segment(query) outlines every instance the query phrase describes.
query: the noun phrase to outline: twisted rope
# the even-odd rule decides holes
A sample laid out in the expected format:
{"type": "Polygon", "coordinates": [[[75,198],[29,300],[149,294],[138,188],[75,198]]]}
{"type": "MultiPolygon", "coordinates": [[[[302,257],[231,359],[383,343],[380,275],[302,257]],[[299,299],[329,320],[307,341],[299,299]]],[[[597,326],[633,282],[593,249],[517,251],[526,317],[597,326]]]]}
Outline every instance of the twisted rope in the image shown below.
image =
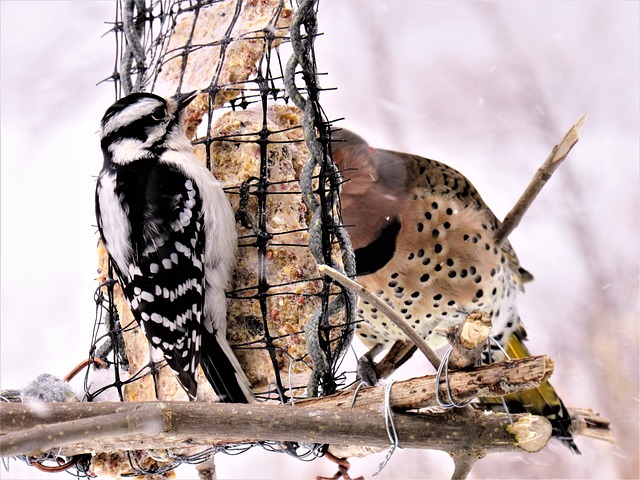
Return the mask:
{"type": "MultiPolygon", "coordinates": [[[[327,264],[343,272],[331,256],[332,234],[339,245],[345,275],[355,276],[355,257],[347,231],[336,220],[333,213],[337,208],[339,177],[337,169],[326,153],[326,147],[330,139],[330,129],[323,119],[318,101],[318,84],[313,46],[317,30],[316,8],[317,0],[302,0],[291,24],[290,32],[293,54],[286,66],[284,80],[287,93],[295,105],[303,111],[304,115],[302,124],[304,139],[310,154],[301,172],[300,184],[304,202],[312,213],[309,229],[309,248],[318,264],[327,264]],[[308,98],[302,95],[296,84],[296,70],[299,65],[302,70],[302,75],[308,98]],[[313,173],[319,167],[320,171],[317,192],[313,188],[313,173]],[[305,30],[305,35],[300,31],[303,26],[305,30]]],[[[305,327],[307,349],[314,366],[308,387],[308,396],[317,396],[319,383],[343,355],[350,344],[353,336],[356,300],[355,294],[344,289],[342,294],[330,302],[326,302],[311,316],[305,327]],[[326,348],[322,347],[321,330],[330,326],[329,318],[334,317],[344,310],[345,316],[342,333],[333,352],[330,339],[326,348]]],[[[330,281],[325,277],[324,290],[328,300],[330,281]]]]}
{"type": "Polygon", "coordinates": [[[136,20],[134,14],[134,8],[138,10],[138,17],[145,12],[145,0],[125,0],[123,8],[123,26],[124,36],[126,41],[122,58],[121,79],[122,88],[125,96],[133,92],[137,92],[141,90],[146,67],[145,60],[145,52],[142,44],[142,40],[144,33],[144,22],[139,21],[136,26],[136,20]],[[137,70],[135,88],[132,81],[133,60],[135,59],[137,70]]]}

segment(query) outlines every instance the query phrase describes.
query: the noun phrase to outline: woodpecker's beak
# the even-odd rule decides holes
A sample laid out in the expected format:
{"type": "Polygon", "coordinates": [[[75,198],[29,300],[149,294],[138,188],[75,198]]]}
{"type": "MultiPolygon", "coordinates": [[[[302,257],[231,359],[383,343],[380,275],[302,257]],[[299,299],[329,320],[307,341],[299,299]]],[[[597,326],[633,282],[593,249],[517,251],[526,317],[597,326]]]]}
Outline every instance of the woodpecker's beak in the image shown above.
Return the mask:
{"type": "Polygon", "coordinates": [[[178,111],[183,110],[191,101],[195,99],[200,92],[200,90],[196,90],[188,93],[175,94],[172,98],[178,105],[178,111]]]}

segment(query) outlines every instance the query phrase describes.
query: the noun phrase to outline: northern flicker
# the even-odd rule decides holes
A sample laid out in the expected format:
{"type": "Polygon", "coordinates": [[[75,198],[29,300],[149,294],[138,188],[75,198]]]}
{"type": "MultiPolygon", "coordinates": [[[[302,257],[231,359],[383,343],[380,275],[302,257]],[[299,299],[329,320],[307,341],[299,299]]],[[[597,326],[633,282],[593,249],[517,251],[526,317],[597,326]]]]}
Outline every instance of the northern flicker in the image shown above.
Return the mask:
{"type": "MultiPolygon", "coordinates": [[[[516,298],[523,290],[523,283],[533,278],[520,265],[514,250],[508,242],[498,246],[493,239],[500,223],[473,186],[461,173],[439,162],[413,155],[372,148],[360,137],[344,129],[332,135],[332,157],[343,177],[341,200],[343,222],[347,227],[355,251],[358,281],[398,312],[435,349],[447,344],[446,334],[450,327],[463,321],[472,310],[480,310],[489,313],[493,325],[491,333],[513,359],[530,355],[523,343],[527,335],[517,313],[516,298]]],[[[548,381],[538,388],[507,397],[510,412],[526,412],[546,416],[552,423],[553,433],[575,452],[580,453],[572,438],[570,414],[548,381]]],[[[376,350],[389,348],[397,340],[408,340],[404,334],[366,301],[359,301],[357,335],[367,347],[376,350]]],[[[494,344],[490,360],[495,361],[504,357],[494,344]]]]}

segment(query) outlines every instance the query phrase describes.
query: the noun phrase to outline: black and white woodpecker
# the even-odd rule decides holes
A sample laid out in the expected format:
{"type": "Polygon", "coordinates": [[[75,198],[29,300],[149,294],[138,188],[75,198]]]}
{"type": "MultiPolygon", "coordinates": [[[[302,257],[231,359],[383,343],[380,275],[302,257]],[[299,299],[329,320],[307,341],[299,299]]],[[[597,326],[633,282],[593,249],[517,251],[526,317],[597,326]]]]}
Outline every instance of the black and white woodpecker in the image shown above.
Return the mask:
{"type": "Polygon", "coordinates": [[[237,238],[233,211],[218,181],[197,159],[182,124],[182,111],[198,94],[193,92],[166,99],[150,93],[134,93],[119,100],[106,111],[100,124],[100,139],[105,162],[97,180],[96,197],[96,215],[100,234],[135,318],[142,326],[150,344],[160,350],[190,398],[195,399],[197,392],[196,374],[199,363],[220,400],[226,402],[246,403],[253,399],[250,386],[226,338],[226,302],[225,291],[236,254],[237,238]]]}

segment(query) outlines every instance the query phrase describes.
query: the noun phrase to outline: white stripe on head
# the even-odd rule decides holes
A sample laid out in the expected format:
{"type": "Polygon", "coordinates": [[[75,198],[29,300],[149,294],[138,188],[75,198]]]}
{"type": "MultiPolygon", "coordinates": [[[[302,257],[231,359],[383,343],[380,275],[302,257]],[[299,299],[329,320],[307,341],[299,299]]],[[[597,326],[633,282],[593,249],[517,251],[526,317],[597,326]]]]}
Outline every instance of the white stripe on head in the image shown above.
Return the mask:
{"type": "Polygon", "coordinates": [[[162,104],[158,99],[152,98],[141,98],[135,103],[124,108],[120,111],[116,113],[103,125],[101,125],[100,134],[101,139],[113,132],[149,114],[162,104]]]}

